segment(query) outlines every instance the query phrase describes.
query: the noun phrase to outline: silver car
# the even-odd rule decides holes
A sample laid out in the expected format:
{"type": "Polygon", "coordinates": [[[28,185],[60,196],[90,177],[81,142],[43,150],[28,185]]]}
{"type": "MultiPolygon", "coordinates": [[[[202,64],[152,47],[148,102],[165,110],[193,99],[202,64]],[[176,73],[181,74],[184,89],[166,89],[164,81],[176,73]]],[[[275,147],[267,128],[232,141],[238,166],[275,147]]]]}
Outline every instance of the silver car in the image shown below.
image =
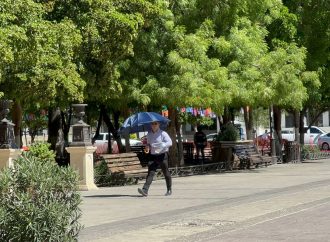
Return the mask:
{"type": "Polygon", "coordinates": [[[330,148],[330,133],[325,133],[327,134],[323,134],[318,137],[318,146],[321,148],[319,149],[325,150],[329,150],[330,148]]]}

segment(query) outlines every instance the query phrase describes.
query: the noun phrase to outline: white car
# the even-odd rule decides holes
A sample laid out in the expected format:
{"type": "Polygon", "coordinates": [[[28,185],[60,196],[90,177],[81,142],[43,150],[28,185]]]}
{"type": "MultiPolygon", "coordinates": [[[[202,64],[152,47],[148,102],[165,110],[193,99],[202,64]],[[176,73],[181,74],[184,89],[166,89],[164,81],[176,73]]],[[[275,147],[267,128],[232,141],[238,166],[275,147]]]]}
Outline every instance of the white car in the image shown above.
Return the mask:
{"type": "Polygon", "coordinates": [[[213,141],[217,138],[218,134],[219,133],[210,133],[212,134],[207,134],[206,137],[208,142],[213,141]]]}
{"type": "Polygon", "coordinates": [[[294,141],[295,139],[295,132],[294,134],[293,129],[282,129],[281,131],[282,139],[284,139],[288,141],[294,141]]]}
{"type": "MultiPolygon", "coordinates": [[[[97,147],[96,153],[101,154],[107,153],[108,149],[108,133],[101,133],[96,137],[95,141],[94,146],[97,147]]],[[[118,147],[117,142],[112,139],[111,140],[112,153],[118,153],[118,147]]],[[[143,143],[139,140],[133,139],[129,139],[130,146],[136,146],[143,145],[143,143]]],[[[123,138],[121,138],[121,142],[124,146],[125,144],[125,139],[123,138]]]]}
{"type": "Polygon", "coordinates": [[[304,143],[307,144],[313,144],[317,142],[317,139],[320,135],[325,134],[327,133],[321,128],[315,126],[311,126],[311,128],[307,130],[307,131],[304,136],[304,143]]]}
{"type": "MultiPolygon", "coordinates": [[[[100,133],[96,139],[95,140],[95,144],[100,144],[107,143],[108,141],[108,133],[100,133]]],[[[134,139],[129,139],[130,146],[142,145],[142,142],[140,140],[134,139]]],[[[123,138],[121,138],[121,141],[124,146],[125,144],[125,139],[123,138]]],[[[110,140],[113,142],[113,139],[110,140]]]]}
{"type": "MultiPolygon", "coordinates": [[[[304,144],[314,144],[317,142],[317,138],[321,135],[326,134],[326,132],[319,127],[315,126],[311,126],[311,128],[307,129],[306,133],[304,135],[304,144]]],[[[281,132],[282,134],[282,138],[287,140],[290,141],[294,141],[295,139],[295,135],[293,129],[294,128],[287,129],[289,128],[283,128],[281,132]]],[[[307,128],[306,126],[305,128],[307,128]]]]}

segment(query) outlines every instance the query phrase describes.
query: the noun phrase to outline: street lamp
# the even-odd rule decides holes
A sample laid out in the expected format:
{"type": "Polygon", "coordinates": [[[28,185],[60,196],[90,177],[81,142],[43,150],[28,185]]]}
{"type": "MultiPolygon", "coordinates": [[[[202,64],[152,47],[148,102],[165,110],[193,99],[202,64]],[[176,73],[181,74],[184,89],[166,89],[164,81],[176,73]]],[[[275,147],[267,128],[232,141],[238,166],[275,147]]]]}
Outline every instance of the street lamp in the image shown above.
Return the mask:
{"type": "Polygon", "coordinates": [[[6,149],[15,147],[14,134],[14,124],[9,120],[7,118],[12,101],[10,100],[0,100],[0,112],[2,120],[1,119],[0,126],[0,149],[6,149]]]}
{"type": "Polygon", "coordinates": [[[271,150],[271,155],[273,158],[273,164],[274,163],[276,163],[276,159],[274,159],[274,158],[276,155],[275,147],[274,130],[274,117],[273,106],[272,104],[269,108],[269,117],[270,133],[270,137],[271,145],[270,143],[271,147],[270,146],[271,150]]]}
{"type": "Polygon", "coordinates": [[[69,146],[92,146],[91,141],[90,126],[83,121],[83,117],[85,116],[85,108],[88,104],[73,104],[72,106],[76,117],[79,119],[73,126],[72,124],[72,142],[69,146]]]}

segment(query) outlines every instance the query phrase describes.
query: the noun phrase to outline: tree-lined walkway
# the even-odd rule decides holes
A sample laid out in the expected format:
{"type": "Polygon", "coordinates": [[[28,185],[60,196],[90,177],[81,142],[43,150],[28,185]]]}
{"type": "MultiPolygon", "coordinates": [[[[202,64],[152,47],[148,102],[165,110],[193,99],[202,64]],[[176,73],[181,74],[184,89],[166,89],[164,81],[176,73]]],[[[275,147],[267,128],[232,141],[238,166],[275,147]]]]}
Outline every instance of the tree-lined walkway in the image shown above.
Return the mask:
{"type": "Polygon", "coordinates": [[[281,234],[280,238],[286,235],[290,238],[298,238],[303,235],[310,236],[314,235],[322,241],[326,232],[323,226],[315,228],[315,224],[308,229],[294,230],[289,217],[297,216],[298,222],[309,223],[300,219],[304,212],[308,214],[310,222],[314,221],[313,212],[322,220],[328,211],[330,198],[330,159],[293,164],[280,164],[255,170],[178,178],[173,179],[173,195],[169,197],[164,197],[165,185],[163,180],[155,181],[149,196],[145,198],[139,196],[136,190],[138,186],[114,187],[101,189],[97,191],[83,192],[83,215],[82,222],[86,225],[80,236],[80,241],[143,241],[164,241],[168,240],[185,241],[205,241],[210,238],[216,241],[233,241],[237,238],[248,239],[243,235],[248,234],[250,241],[257,241],[259,236],[264,241],[274,241],[274,233],[281,234]],[[271,222],[269,233],[264,234],[259,226],[266,225],[271,222]],[[317,206],[324,206],[326,210],[322,215],[317,206]],[[254,238],[252,231],[255,227],[257,232],[254,238]],[[283,219],[288,215],[288,220],[283,219]]]}

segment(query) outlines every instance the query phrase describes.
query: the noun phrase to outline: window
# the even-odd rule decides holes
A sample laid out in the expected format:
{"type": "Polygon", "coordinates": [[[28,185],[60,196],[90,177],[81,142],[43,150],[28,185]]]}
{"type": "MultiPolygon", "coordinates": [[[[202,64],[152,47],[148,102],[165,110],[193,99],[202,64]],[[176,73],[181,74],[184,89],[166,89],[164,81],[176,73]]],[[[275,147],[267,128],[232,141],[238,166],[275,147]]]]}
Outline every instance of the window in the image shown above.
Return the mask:
{"type": "Polygon", "coordinates": [[[96,137],[96,140],[103,140],[103,136],[104,135],[100,134],[96,137]]]}
{"type": "Polygon", "coordinates": [[[294,118],[293,114],[289,113],[285,115],[285,127],[293,127],[294,125],[294,118]]]}
{"type": "Polygon", "coordinates": [[[319,129],[311,127],[310,129],[310,133],[315,133],[319,134],[322,133],[319,129]]]}
{"type": "Polygon", "coordinates": [[[100,133],[96,138],[96,140],[107,141],[109,136],[108,133],[100,133]]]}

